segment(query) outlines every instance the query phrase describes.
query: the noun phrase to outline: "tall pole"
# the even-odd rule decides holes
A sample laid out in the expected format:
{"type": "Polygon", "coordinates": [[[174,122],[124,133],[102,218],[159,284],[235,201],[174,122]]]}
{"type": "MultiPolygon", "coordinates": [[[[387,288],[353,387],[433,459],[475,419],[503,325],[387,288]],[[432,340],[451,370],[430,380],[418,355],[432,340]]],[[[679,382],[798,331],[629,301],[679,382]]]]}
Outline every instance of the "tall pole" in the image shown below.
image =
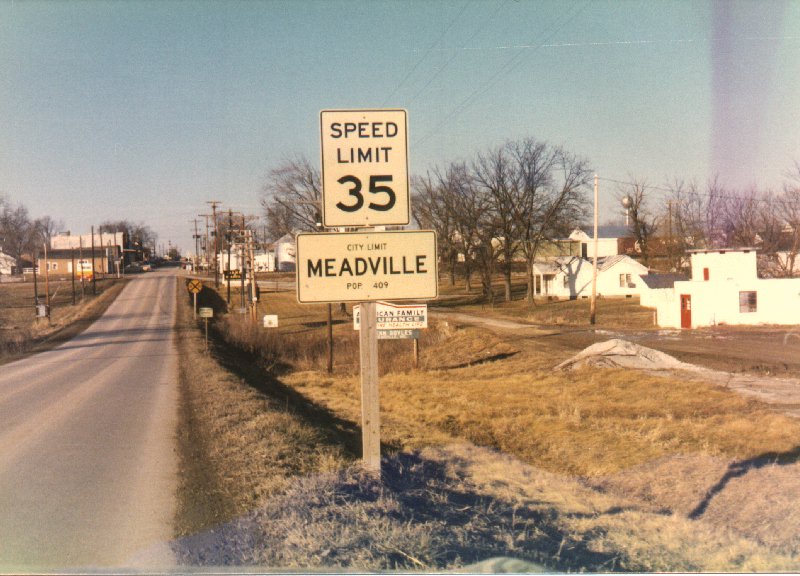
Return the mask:
{"type": "Polygon", "coordinates": [[[194,233],[193,237],[195,241],[195,250],[193,262],[193,272],[197,273],[199,254],[199,237],[197,226],[199,221],[196,218],[191,221],[194,225],[194,233]]]}
{"type": "Polygon", "coordinates": [[[82,303],[85,296],[85,276],[84,274],[85,270],[83,264],[83,253],[82,236],[79,236],[79,264],[80,272],[81,298],[82,303]]]}
{"type": "Polygon", "coordinates": [[[594,230],[593,257],[593,266],[592,287],[590,309],[590,324],[595,326],[596,320],[596,295],[597,273],[598,247],[598,177],[595,173],[594,180],[594,216],[593,220],[594,230]]]}
{"type": "Polygon", "coordinates": [[[92,292],[96,297],[96,280],[95,257],[94,230],[94,226],[91,226],[91,255],[92,263],[91,267],[92,271],[92,292]]]}
{"type": "Polygon", "coordinates": [[[245,226],[246,226],[244,213],[242,215],[242,224],[240,241],[241,243],[241,258],[239,261],[240,274],[241,280],[240,284],[241,290],[241,307],[243,311],[245,308],[245,277],[248,267],[245,258],[245,245],[244,241],[245,237],[245,226]]]}
{"type": "Polygon", "coordinates": [[[71,250],[71,276],[72,298],[72,305],[74,306],[76,303],[75,277],[75,261],[74,246],[71,250]]]}
{"type": "Polygon", "coordinates": [[[214,243],[213,264],[215,287],[219,288],[219,280],[217,256],[218,246],[217,244],[218,232],[216,212],[217,205],[222,203],[214,200],[205,202],[211,204],[214,232],[213,234],[214,238],[214,243]]]}
{"type": "Polygon", "coordinates": [[[37,268],[38,254],[34,248],[33,261],[33,273],[34,293],[35,291],[34,298],[35,303],[37,318],[38,318],[39,295],[38,294],[37,268]]]}
{"type": "Polygon", "coordinates": [[[209,250],[209,220],[210,215],[202,214],[198,216],[205,217],[205,233],[204,252],[206,267],[206,272],[208,272],[210,263],[208,254],[209,250]]]}
{"type": "Polygon", "coordinates": [[[249,268],[251,271],[251,282],[250,284],[251,298],[250,298],[252,306],[251,310],[252,320],[255,324],[257,320],[257,308],[258,304],[257,293],[257,284],[254,245],[254,241],[251,233],[247,230],[248,246],[248,253],[250,260],[249,268]]]}
{"type": "Polygon", "coordinates": [[[46,298],[45,302],[46,308],[46,315],[49,322],[50,318],[50,304],[49,281],[49,264],[47,252],[47,242],[45,242],[44,245],[45,272],[45,278],[46,298]]]}
{"type": "Polygon", "coordinates": [[[229,208],[228,221],[228,227],[226,235],[227,245],[227,303],[230,307],[231,299],[231,252],[232,230],[232,210],[229,208]]]}

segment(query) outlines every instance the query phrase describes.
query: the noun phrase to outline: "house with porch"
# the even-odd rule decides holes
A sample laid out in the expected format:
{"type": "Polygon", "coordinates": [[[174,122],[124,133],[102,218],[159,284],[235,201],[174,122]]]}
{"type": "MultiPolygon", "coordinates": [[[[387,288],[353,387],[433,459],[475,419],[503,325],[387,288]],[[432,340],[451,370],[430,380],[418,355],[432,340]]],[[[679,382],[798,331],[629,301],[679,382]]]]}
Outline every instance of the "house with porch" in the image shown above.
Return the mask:
{"type": "MultiPolygon", "coordinates": [[[[592,260],[574,256],[566,256],[535,263],[534,268],[536,296],[551,296],[563,299],[589,298],[591,294],[593,270],[592,260]]],[[[602,296],[630,296],[639,295],[642,289],[640,276],[648,273],[648,268],[628,256],[616,254],[598,258],[597,283],[597,295],[602,296]]]]}
{"type": "Polygon", "coordinates": [[[786,325],[800,325],[800,278],[758,278],[756,249],[752,248],[694,250],[690,252],[691,266],[691,279],[675,281],[671,287],[655,288],[642,300],[642,304],[656,309],[656,322],[660,327],[679,328],[693,328],[720,325],[752,325],[763,324],[786,325]]]}

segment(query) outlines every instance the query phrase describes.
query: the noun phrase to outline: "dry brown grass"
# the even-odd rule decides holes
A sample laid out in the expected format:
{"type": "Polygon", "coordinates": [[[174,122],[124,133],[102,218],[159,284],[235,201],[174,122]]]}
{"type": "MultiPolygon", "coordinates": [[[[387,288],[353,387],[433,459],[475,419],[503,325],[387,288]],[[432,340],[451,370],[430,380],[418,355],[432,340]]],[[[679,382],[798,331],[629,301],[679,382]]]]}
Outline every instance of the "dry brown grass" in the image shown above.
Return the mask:
{"type": "MultiPolygon", "coordinates": [[[[381,378],[382,440],[400,451],[384,462],[385,473],[402,475],[409,450],[423,449],[422,469],[431,458],[443,467],[413,504],[402,500],[403,487],[387,493],[348,474],[315,478],[311,465],[302,472],[290,470],[275,487],[264,492],[265,508],[221,531],[237,543],[246,536],[264,544],[260,555],[244,550],[238,561],[306,567],[336,566],[363,569],[454,567],[495,554],[516,555],[560,569],[622,570],[791,570],[800,566],[797,538],[792,530],[800,513],[794,494],[800,423],[718,386],[624,370],[552,372],[551,368],[572,353],[544,338],[507,337],[441,322],[427,332],[422,370],[410,370],[408,349],[390,353],[381,378]],[[464,550],[441,534],[442,525],[480,552],[475,556],[447,556],[447,547],[464,550]],[[465,455],[451,447],[464,440],[499,452],[465,455]],[[462,509],[489,519],[486,525],[464,518],[462,509]],[[470,505],[450,505],[468,493],[470,505]],[[758,511],[768,511],[772,520],[764,521],[758,511]],[[385,542],[394,542],[401,552],[390,550],[385,542]],[[303,502],[296,511],[289,502],[303,502]]],[[[281,327],[269,336],[254,336],[232,316],[218,326],[253,355],[262,355],[262,369],[271,367],[282,373],[277,393],[316,407],[304,420],[313,425],[319,415],[354,425],[360,420],[359,387],[355,372],[355,344],[350,322],[337,315],[337,372],[325,375],[318,342],[324,342],[325,306],[299,306],[291,293],[265,297],[268,312],[280,315],[281,327]]],[[[214,433],[222,443],[249,442],[244,435],[214,433]]],[[[272,410],[280,406],[266,401],[259,410],[272,410]]],[[[241,459],[231,461],[231,469],[247,464],[241,459]]],[[[260,377],[243,375],[251,385],[260,377]]],[[[336,444],[336,433],[324,437],[336,444]]]]}
{"type": "Polygon", "coordinates": [[[351,462],[340,447],[328,441],[320,431],[297,415],[288,400],[264,394],[235,375],[221,367],[214,354],[220,350],[213,345],[210,353],[206,353],[200,324],[194,322],[185,290],[181,286],[176,321],[180,357],[181,417],[180,439],[184,477],[180,493],[179,533],[184,534],[203,529],[242,514],[264,503],[265,499],[284,489],[292,476],[339,468],[351,462]]]}
{"type": "MultiPolygon", "coordinates": [[[[508,302],[503,301],[502,285],[498,280],[495,284],[495,303],[491,304],[477,293],[465,295],[463,280],[459,280],[455,286],[444,285],[440,287],[441,300],[435,303],[436,307],[453,308],[479,316],[489,316],[514,320],[520,320],[538,324],[564,326],[588,326],[590,318],[590,299],[563,300],[547,297],[536,297],[534,304],[529,304],[525,298],[525,289],[524,278],[515,275],[512,280],[512,301],[508,302]]],[[[639,306],[639,297],[601,297],[597,299],[596,327],[606,329],[627,328],[654,329],[653,310],[639,306]]]]}
{"type": "MultiPolygon", "coordinates": [[[[72,305],[72,287],[70,281],[50,281],[51,307],[50,320],[37,318],[35,314],[33,283],[0,283],[0,363],[6,362],[47,344],[48,340],[68,338],[82,330],[106,309],[125,285],[125,280],[109,279],[97,282],[97,296],[93,295],[90,286],[86,288],[84,295],[81,299],[79,284],[77,288],[76,304],[72,305]]],[[[41,305],[45,303],[45,286],[43,281],[38,285],[41,305]]]]}

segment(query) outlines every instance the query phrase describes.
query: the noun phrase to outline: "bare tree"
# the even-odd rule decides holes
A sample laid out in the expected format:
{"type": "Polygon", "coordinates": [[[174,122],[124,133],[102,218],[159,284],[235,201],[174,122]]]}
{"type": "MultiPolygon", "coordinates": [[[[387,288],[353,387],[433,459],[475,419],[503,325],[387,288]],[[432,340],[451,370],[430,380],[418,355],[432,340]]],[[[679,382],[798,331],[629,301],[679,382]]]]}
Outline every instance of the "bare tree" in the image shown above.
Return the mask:
{"type": "Polygon", "coordinates": [[[645,264],[649,262],[650,250],[650,243],[658,228],[658,215],[652,207],[652,199],[653,189],[648,186],[646,180],[630,177],[630,182],[619,187],[618,198],[626,208],[630,229],[645,264]]]}
{"type": "Polygon", "coordinates": [[[275,239],[299,229],[309,231],[315,230],[321,221],[321,184],[319,170],[311,164],[307,158],[299,155],[284,161],[269,172],[266,183],[262,189],[260,202],[267,220],[268,233],[275,239]]]}
{"type": "Polygon", "coordinates": [[[50,216],[44,216],[35,220],[32,224],[36,237],[36,241],[40,243],[46,243],[49,247],[50,243],[50,239],[64,227],[62,222],[53,220],[50,216]]]}
{"type": "Polygon", "coordinates": [[[38,247],[36,234],[27,208],[21,204],[14,206],[6,201],[0,209],[0,234],[3,249],[6,253],[15,258],[18,268],[26,254],[33,256],[38,247]]]}
{"type": "Polygon", "coordinates": [[[122,232],[125,236],[127,244],[127,248],[135,247],[142,250],[143,254],[154,245],[157,239],[157,235],[149,226],[142,222],[137,223],[127,220],[107,220],[100,224],[97,230],[100,233],[113,233],[122,232]]]}
{"type": "Polygon", "coordinates": [[[670,248],[677,260],[674,266],[678,269],[687,269],[689,264],[687,254],[688,250],[721,247],[727,245],[729,232],[726,228],[724,215],[727,210],[725,203],[726,192],[717,179],[708,181],[704,192],[695,182],[687,183],[677,179],[672,185],[669,200],[672,206],[672,216],[673,240],[670,248]]]}
{"type": "Polygon", "coordinates": [[[455,285],[456,275],[456,267],[459,255],[458,244],[458,239],[455,233],[455,215],[451,209],[452,199],[447,197],[454,192],[449,185],[447,176],[441,174],[438,169],[434,169],[432,173],[428,173],[425,177],[416,177],[412,178],[413,210],[413,217],[421,229],[434,229],[437,234],[437,246],[440,260],[447,266],[451,285],[455,285]]]}
{"type": "Polygon", "coordinates": [[[554,148],[532,139],[526,139],[509,145],[519,176],[516,180],[520,188],[518,193],[514,212],[515,228],[526,263],[527,289],[527,301],[533,303],[535,293],[534,264],[541,247],[556,238],[565,236],[585,215],[584,190],[589,182],[591,171],[587,161],[569,153],[560,147],[554,148]]]}
{"type": "Polygon", "coordinates": [[[492,252],[496,252],[498,259],[497,263],[503,275],[505,301],[512,300],[511,288],[511,280],[513,261],[520,249],[517,241],[517,234],[515,212],[520,201],[519,173],[509,152],[509,145],[493,149],[486,154],[479,154],[472,166],[472,172],[476,185],[482,189],[490,206],[486,215],[491,219],[490,227],[496,236],[489,242],[493,244],[492,252]]]}
{"type": "Polygon", "coordinates": [[[786,179],[784,183],[782,196],[776,204],[784,224],[781,239],[781,256],[777,259],[781,276],[794,277],[796,268],[797,257],[800,250],[800,161],[795,161],[792,169],[786,173],[786,179]]]}

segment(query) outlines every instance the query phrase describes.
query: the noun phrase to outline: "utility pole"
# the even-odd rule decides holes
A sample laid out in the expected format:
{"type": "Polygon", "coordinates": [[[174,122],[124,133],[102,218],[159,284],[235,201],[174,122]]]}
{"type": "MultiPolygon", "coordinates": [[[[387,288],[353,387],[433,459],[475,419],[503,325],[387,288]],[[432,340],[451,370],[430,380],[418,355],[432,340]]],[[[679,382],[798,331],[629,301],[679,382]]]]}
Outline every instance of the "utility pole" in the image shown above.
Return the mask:
{"type": "Polygon", "coordinates": [[[83,264],[83,251],[82,236],[79,235],[79,265],[80,271],[81,299],[82,303],[85,297],[85,286],[84,279],[85,277],[84,272],[85,272],[83,264]]]}
{"type": "Polygon", "coordinates": [[[96,275],[95,255],[94,232],[94,225],[91,228],[91,251],[92,267],[91,265],[92,273],[92,292],[95,297],[97,293],[96,288],[96,275]]]}
{"type": "Polygon", "coordinates": [[[195,241],[195,250],[193,262],[193,272],[197,273],[199,254],[199,236],[197,227],[199,222],[196,218],[190,221],[194,224],[194,231],[193,238],[195,241]]]}
{"type": "Polygon", "coordinates": [[[245,231],[246,227],[245,216],[246,215],[242,214],[242,224],[240,240],[241,244],[241,260],[240,258],[239,263],[241,282],[241,307],[244,312],[245,308],[245,277],[248,267],[245,258],[245,231]]]}
{"type": "Polygon", "coordinates": [[[227,246],[227,303],[230,307],[231,299],[231,254],[232,232],[232,211],[229,207],[228,222],[228,226],[226,234],[227,246]]]}
{"type": "Polygon", "coordinates": [[[75,261],[74,246],[71,250],[71,277],[72,299],[72,305],[74,306],[76,303],[75,277],[75,261]]]}
{"type": "Polygon", "coordinates": [[[50,304],[49,281],[49,264],[47,252],[47,241],[45,241],[44,244],[45,273],[45,282],[46,294],[45,305],[46,315],[48,319],[48,322],[50,322],[50,304]]]}
{"type": "Polygon", "coordinates": [[[38,283],[37,278],[37,265],[38,255],[35,248],[34,250],[33,257],[33,273],[34,293],[35,313],[38,322],[39,306],[38,283]]]}
{"type": "Polygon", "coordinates": [[[598,177],[595,173],[594,180],[594,215],[593,219],[594,231],[593,258],[593,266],[592,287],[590,307],[590,324],[595,326],[596,320],[596,295],[597,273],[598,247],[598,177]]]}
{"type": "Polygon", "coordinates": [[[214,238],[214,243],[213,264],[215,287],[218,288],[219,284],[217,255],[218,250],[217,243],[218,231],[217,224],[216,211],[217,205],[221,204],[221,201],[212,200],[205,202],[211,205],[214,230],[213,234],[214,238]]]}
{"type": "Polygon", "coordinates": [[[668,200],[668,243],[667,252],[669,265],[671,270],[673,267],[673,248],[672,225],[672,200],[668,200]]]}
{"type": "Polygon", "coordinates": [[[247,233],[248,245],[248,253],[250,261],[249,268],[251,271],[251,281],[250,285],[251,297],[251,319],[253,323],[257,323],[257,316],[258,296],[255,259],[255,252],[254,241],[252,233],[248,229],[247,233]]]}
{"type": "Polygon", "coordinates": [[[206,272],[208,272],[210,260],[208,255],[209,249],[209,219],[211,215],[206,214],[202,214],[198,216],[205,218],[205,240],[203,248],[204,252],[206,267],[206,272]]]}

